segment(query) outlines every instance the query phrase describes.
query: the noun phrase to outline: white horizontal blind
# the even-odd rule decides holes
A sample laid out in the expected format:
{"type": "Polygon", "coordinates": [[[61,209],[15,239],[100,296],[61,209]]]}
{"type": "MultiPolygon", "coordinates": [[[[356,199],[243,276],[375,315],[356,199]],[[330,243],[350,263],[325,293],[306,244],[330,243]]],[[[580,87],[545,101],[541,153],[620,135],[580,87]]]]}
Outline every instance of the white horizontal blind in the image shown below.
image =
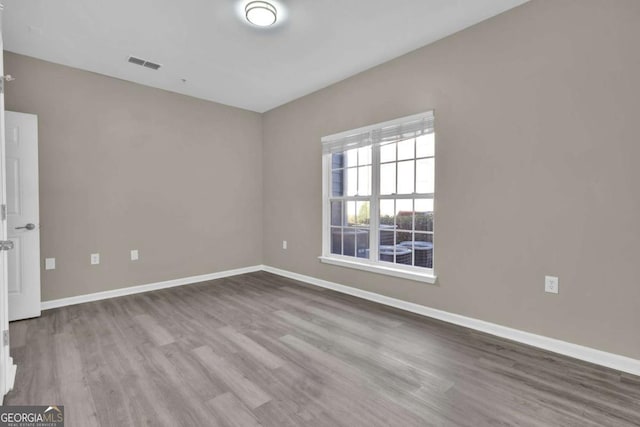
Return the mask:
{"type": "Polygon", "coordinates": [[[323,150],[323,154],[327,154],[341,152],[370,145],[387,143],[400,141],[426,134],[433,133],[434,129],[434,117],[433,110],[429,112],[399,119],[342,133],[329,136],[322,138],[323,150]]]}
{"type": "Polygon", "coordinates": [[[323,140],[323,154],[341,152],[370,145],[372,144],[372,140],[371,131],[360,133],[358,133],[341,137],[334,140],[323,140]]]}

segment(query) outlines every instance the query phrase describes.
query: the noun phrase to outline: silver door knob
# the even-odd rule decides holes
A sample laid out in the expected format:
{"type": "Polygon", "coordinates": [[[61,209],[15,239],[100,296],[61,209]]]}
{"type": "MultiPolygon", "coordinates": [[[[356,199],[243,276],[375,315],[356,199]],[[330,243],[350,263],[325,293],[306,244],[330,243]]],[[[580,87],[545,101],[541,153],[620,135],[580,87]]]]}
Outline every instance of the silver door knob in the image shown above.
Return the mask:
{"type": "Polygon", "coordinates": [[[20,227],[15,227],[15,229],[21,229],[32,230],[36,228],[35,224],[31,223],[29,223],[24,226],[20,227]]]}

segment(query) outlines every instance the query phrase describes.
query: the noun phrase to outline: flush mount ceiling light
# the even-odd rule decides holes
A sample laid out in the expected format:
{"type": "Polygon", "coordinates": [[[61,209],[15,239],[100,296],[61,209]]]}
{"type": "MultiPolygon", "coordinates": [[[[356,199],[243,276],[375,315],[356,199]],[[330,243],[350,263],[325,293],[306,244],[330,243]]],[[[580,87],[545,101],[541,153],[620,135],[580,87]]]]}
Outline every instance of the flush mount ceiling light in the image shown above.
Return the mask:
{"type": "Polygon", "coordinates": [[[252,1],[246,5],[245,9],[246,19],[251,23],[257,26],[265,27],[273,25],[277,19],[277,10],[275,6],[265,1],[252,1]]]}

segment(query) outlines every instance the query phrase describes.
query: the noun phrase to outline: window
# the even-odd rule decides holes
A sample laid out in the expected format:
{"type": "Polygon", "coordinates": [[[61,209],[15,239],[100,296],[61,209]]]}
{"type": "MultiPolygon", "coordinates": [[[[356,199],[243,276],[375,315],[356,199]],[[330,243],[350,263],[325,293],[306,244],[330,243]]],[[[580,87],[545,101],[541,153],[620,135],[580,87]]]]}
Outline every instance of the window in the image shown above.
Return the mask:
{"type": "Polygon", "coordinates": [[[323,254],[320,259],[325,262],[430,282],[435,280],[433,264],[435,154],[434,115],[430,112],[322,138],[324,191],[323,234],[323,254]]]}

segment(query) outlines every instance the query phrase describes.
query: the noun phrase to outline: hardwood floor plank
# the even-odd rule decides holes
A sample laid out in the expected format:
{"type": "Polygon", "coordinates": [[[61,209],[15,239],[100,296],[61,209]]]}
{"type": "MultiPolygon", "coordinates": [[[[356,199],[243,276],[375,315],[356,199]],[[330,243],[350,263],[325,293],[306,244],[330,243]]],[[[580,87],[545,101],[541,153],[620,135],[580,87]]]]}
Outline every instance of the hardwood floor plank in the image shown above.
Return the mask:
{"type": "Polygon", "coordinates": [[[228,389],[220,379],[214,377],[213,373],[206,367],[196,355],[189,351],[185,351],[177,345],[172,344],[163,348],[164,353],[169,361],[173,364],[175,368],[189,385],[197,396],[203,401],[207,401],[221,394],[225,393],[228,389]]]}
{"type": "Polygon", "coordinates": [[[148,315],[139,315],[134,318],[143,329],[147,332],[149,336],[155,343],[155,344],[160,346],[170,344],[176,341],[175,340],[174,337],[153,318],[148,315]]]}
{"type": "Polygon", "coordinates": [[[67,422],[71,425],[82,425],[90,427],[99,425],[96,415],[96,407],[90,392],[82,365],[80,355],[73,336],[67,333],[62,333],[55,336],[55,345],[56,359],[58,362],[58,376],[60,383],[60,390],[63,400],[61,403],[66,406],[65,417],[67,422]],[[80,405],[76,405],[75,402],[84,402],[80,405]]]}
{"type": "Polygon", "coordinates": [[[246,336],[239,333],[229,326],[218,329],[222,334],[232,342],[259,361],[271,369],[276,369],[284,365],[284,362],[278,357],[246,336]]]}
{"type": "Polygon", "coordinates": [[[167,358],[160,349],[150,349],[150,357],[145,365],[154,385],[157,389],[164,405],[171,414],[172,418],[182,425],[191,425],[195,426],[208,425],[212,425],[211,419],[214,419],[214,415],[204,403],[204,399],[194,391],[186,381],[182,374],[167,358]]]}
{"type": "Polygon", "coordinates": [[[254,409],[271,400],[271,397],[259,387],[250,381],[229,362],[215,354],[211,348],[205,346],[193,350],[194,352],[208,368],[212,371],[250,408],[254,409]]]}
{"type": "Polygon", "coordinates": [[[43,405],[60,404],[62,400],[61,390],[58,386],[58,375],[56,371],[57,355],[50,350],[55,348],[54,334],[51,325],[58,313],[48,313],[40,318],[29,320],[35,324],[29,326],[29,335],[27,345],[24,360],[16,360],[18,367],[13,391],[5,397],[5,404],[10,404],[11,394],[15,393],[24,402],[35,405],[43,405]]]}
{"type": "Polygon", "coordinates": [[[18,321],[11,324],[11,328],[10,341],[11,349],[18,349],[26,345],[27,339],[27,333],[29,326],[31,323],[27,321],[18,321]]]}
{"type": "MultiPolygon", "coordinates": [[[[366,388],[385,397],[390,403],[394,402],[399,403],[395,398],[395,390],[384,388],[385,386],[390,385],[391,381],[378,381],[380,378],[363,373],[356,368],[351,367],[347,363],[316,347],[292,335],[288,335],[279,339],[296,351],[311,359],[314,363],[330,371],[332,377],[346,379],[357,384],[361,388],[366,388]]],[[[417,415],[423,417],[422,421],[413,420],[415,422],[405,421],[405,425],[419,425],[424,424],[427,420],[436,418],[437,414],[429,411],[428,408],[423,408],[413,405],[405,406],[411,409],[417,415]]],[[[376,424],[381,420],[386,420],[390,413],[381,413],[378,405],[368,408],[367,414],[375,414],[374,419],[367,422],[376,424]]],[[[388,407],[389,412],[392,407],[388,407]]],[[[351,396],[358,395],[353,393],[351,396]]],[[[378,400],[379,403],[384,400],[378,400]]]]}
{"type": "Polygon", "coordinates": [[[207,402],[214,410],[222,426],[229,427],[258,427],[260,424],[253,414],[244,406],[240,400],[231,393],[225,393],[207,402]]]}

